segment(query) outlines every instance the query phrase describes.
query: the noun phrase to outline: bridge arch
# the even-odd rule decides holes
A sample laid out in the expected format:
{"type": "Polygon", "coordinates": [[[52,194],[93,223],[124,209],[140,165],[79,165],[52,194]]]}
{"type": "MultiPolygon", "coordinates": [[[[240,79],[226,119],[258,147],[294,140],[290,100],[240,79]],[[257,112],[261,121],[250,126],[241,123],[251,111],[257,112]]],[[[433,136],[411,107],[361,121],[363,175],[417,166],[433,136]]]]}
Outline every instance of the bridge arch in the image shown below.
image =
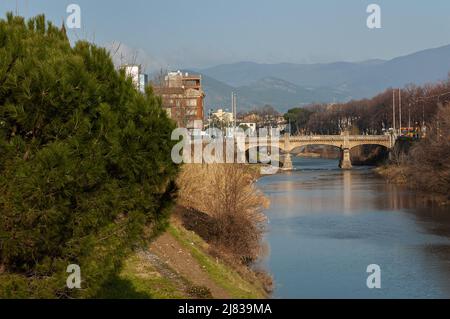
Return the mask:
{"type": "Polygon", "coordinates": [[[343,145],[339,145],[324,143],[317,142],[315,143],[308,143],[300,145],[291,145],[289,152],[290,153],[296,153],[295,150],[300,150],[308,147],[315,146],[325,146],[331,148],[343,150],[343,145]]]}
{"type": "Polygon", "coordinates": [[[266,144],[266,142],[255,144],[257,143],[251,144],[253,143],[245,143],[245,152],[247,152],[251,149],[256,148],[261,148],[266,147],[270,149],[272,147],[278,148],[282,153],[286,153],[286,149],[284,143],[280,143],[272,145],[269,140],[266,144]]]}
{"type": "Polygon", "coordinates": [[[245,156],[247,163],[251,163],[250,155],[256,156],[256,158],[253,158],[252,161],[256,161],[255,160],[259,161],[260,159],[259,155],[261,154],[270,156],[270,161],[271,159],[272,164],[277,165],[277,163],[281,162],[282,163],[286,154],[285,150],[282,148],[278,146],[264,145],[254,145],[250,147],[246,146],[245,151],[245,156]],[[273,149],[274,150],[278,153],[276,154],[272,154],[273,149]],[[251,152],[255,152],[252,155],[251,152]]]}
{"type": "Polygon", "coordinates": [[[371,146],[382,147],[387,150],[389,151],[391,149],[390,145],[387,145],[387,143],[358,143],[360,144],[355,144],[350,147],[350,150],[353,150],[358,147],[365,146],[371,146]]]}
{"type": "Polygon", "coordinates": [[[372,144],[362,144],[354,146],[350,149],[351,159],[353,165],[374,165],[389,158],[389,156],[391,149],[387,145],[383,145],[378,143],[374,143],[372,144]]]}

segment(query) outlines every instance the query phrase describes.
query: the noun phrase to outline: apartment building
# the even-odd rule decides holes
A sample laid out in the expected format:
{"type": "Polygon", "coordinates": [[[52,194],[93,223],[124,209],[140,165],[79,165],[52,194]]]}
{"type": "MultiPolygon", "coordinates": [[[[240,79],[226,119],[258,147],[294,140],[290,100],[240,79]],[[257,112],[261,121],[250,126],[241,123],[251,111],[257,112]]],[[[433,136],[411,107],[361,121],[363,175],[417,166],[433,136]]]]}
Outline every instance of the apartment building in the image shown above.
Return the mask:
{"type": "Polygon", "coordinates": [[[177,71],[178,72],[169,72],[165,77],[164,81],[154,87],[155,94],[161,96],[162,100],[162,105],[170,117],[177,122],[178,127],[181,127],[191,129],[203,129],[204,109],[204,102],[205,94],[202,88],[202,81],[201,76],[177,71]]]}

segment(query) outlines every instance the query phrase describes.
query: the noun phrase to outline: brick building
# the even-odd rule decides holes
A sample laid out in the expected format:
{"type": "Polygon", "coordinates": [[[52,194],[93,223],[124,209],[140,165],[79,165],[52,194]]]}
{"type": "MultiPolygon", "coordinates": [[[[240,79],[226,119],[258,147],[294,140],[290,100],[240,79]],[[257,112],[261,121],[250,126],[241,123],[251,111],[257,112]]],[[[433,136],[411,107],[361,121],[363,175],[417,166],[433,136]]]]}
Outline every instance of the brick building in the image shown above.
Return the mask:
{"type": "Polygon", "coordinates": [[[178,127],[182,127],[190,129],[203,129],[204,109],[204,101],[205,95],[202,88],[201,77],[202,76],[185,73],[179,71],[168,73],[161,85],[153,87],[156,95],[161,96],[162,100],[162,105],[170,117],[177,122],[178,127]]]}

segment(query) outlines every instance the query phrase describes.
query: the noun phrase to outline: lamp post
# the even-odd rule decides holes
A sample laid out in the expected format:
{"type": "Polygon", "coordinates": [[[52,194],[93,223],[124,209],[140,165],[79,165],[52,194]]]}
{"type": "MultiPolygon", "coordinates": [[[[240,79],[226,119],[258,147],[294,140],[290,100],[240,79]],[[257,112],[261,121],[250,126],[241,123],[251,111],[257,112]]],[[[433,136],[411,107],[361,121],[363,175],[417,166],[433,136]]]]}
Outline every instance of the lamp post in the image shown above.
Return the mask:
{"type": "Polygon", "coordinates": [[[410,130],[411,126],[411,103],[409,103],[408,108],[408,131],[410,130]]]}
{"type": "Polygon", "coordinates": [[[395,135],[396,133],[396,115],[395,98],[395,91],[394,88],[392,92],[393,94],[393,131],[395,135]]]}
{"type": "Polygon", "coordinates": [[[401,90],[400,88],[398,92],[399,94],[399,134],[401,137],[402,133],[402,99],[401,90]]]}

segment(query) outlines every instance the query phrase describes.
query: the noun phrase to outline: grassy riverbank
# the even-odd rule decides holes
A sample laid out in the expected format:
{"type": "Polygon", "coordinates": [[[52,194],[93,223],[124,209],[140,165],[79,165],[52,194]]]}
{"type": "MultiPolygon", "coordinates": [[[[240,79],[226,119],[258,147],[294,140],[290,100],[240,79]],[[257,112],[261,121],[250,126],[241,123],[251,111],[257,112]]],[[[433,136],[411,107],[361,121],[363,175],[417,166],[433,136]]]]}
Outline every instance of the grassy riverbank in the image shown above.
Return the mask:
{"type": "Polygon", "coordinates": [[[450,104],[440,105],[432,123],[434,123],[428,131],[426,137],[402,148],[402,140],[397,141],[396,146],[391,155],[391,160],[389,165],[377,169],[377,172],[391,182],[404,185],[417,191],[440,205],[450,205],[450,104]]]}
{"type": "Polygon", "coordinates": [[[432,191],[423,187],[421,187],[414,183],[414,178],[411,174],[411,172],[414,168],[410,166],[401,166],[389,164],[375,168],[375,173],[385,179],[390,183],[400,185],[416,191],[417,193],[417,200],[426,203],[432,203],[436,204],[440,206],[450,206],[450,195],[437,191],[432,191]]]}
{"type": "Polygon", "coordinates": [[[170,224],[166,231],[152,242],[148,248],[135,253],[127,260],[120,274],[111,280],[103,289],[100,298],[176,298],[253,299],[268,298],[272,289],[272,279],[266,272],[254,270],[254,264],[264,251],[262,241],[266,220],[262,211],[268,204],[268,200],[255,188],[254,183],[259,176],[259,167],[243,165],[184,165],[177,181],[178,191],[177,205],[171,215],[170,224]]]}
{"type": "Polygon", "coordinates": [[[392,183],[402,185],[407,185],[407,180],[406,171],[404,168],[397,166],[387,164],[389,165],[386,165],[380,166],[375,169],[376,174],[377,174],[392,183]]]}
{"type": "Polygon", "coordinates": [[[187,230],[174,217],[167,231],[152,243],[147,250],[137,252],[128,258],[122,271],[118,277],[114,278],[104,288],[100,298],[133,298],[178,299],[217,298],[224,299],[231,298],[246,299],[267,298],[268,296],[261,283],[255,275],[249,272],[240,272],[220,258],[212,256],[209,251],[210,246],[195,233],[187,230]]]}

